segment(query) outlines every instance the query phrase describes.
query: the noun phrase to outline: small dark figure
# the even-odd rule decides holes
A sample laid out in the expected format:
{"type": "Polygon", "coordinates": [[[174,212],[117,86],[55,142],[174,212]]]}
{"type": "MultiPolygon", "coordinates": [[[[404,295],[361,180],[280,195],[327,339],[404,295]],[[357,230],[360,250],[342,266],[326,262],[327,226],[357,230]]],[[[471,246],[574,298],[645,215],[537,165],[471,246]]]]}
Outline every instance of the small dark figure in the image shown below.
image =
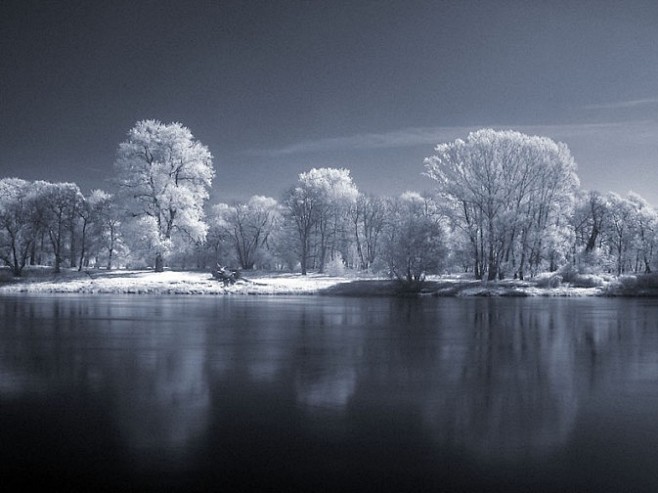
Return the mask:
{"type": "Polygon", "coordinates": [[[218,280],[223,282],[224,286],[233,285],[240,277],[240,272],[237,270],[232,270],[225,267],[218,263],[217,263],[215,268],[212,272],[213,277],[218,280]]]}

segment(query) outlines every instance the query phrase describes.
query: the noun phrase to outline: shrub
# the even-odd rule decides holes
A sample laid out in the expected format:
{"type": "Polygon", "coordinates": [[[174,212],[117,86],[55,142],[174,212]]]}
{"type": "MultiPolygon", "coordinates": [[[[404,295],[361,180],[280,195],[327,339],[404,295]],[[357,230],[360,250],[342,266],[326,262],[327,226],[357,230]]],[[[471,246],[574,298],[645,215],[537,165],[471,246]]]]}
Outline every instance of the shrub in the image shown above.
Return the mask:
{"type": "Polygon", "coordinates": [[[563,282],[569,283],[572,287],[581,288],[589,288],[600,287],[605,283],[601,276],[594,274],[586,274],[578,272],[577,268],[571,264],[567,264],[561,268],[559,272],[562,277],[563,282]]]}
{"type": "Polygon", "coordinates": [[[325,271],[327,275],[337,277],[345,275],[346,268],[341,258],[338,256],[328,261],[325,267],[325,271]]]}
{"type": "Polygon", "coordinates": [[[619,286],[624,290],[635,290],[658,289],[658,274],[652,274],[629,275],[621,276],[619,279],[619,286]]]}
{"type": "Polygon", "coordinates": [[[542,288],[558,288],[561,284],[563,279],[561,275],[557,274],[554,274],[549,276],[541,277],[537,280],[537,287],[542,288]]]}
{"type": "Polygon", "coordinates": [[[603,278],[597,275],[591,274],[578,274],[572,282],[571,285],[578,288],[588,288],[601,287],[604,283],[603,278]]]}

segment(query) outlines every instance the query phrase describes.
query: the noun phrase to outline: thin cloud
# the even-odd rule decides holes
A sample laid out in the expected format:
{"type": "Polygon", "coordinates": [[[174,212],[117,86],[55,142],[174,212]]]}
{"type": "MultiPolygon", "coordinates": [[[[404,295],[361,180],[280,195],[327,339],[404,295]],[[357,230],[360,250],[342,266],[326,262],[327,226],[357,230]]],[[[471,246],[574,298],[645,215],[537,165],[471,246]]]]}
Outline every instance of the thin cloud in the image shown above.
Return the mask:
{"type": "Polygon", "coordinates": [[[447,132],[453,133],[468,132],[468,128],[427,128],[409,128],[390,132],[361,134],[350,136],[326,138],[310,141],[304,141],[275,149],[247,151],[251,154],[275,156],[280,156],[331,151],[339,149],[344,150],[359,150],[408,147],[436,143],[437,139],[447,132]]]}
{"type": "Polygon", "coordinates": [[[598,104],[584,106],[583,108],[591,110],[610,109],[625,109],[642,107],[647,106],[658,105],[658,98],[644,98],[646,99],[641,99],[622,101],[598,104]]]}
{"type": "Polygon", "coordinates": [[[614,129],[628,129],[634,127],[643,126],[649,123],[655,125],[655,121],[641,121],[545,125],[494,125],[454,127],[414,127],[382,133],[372,133],[305,141],[274,149],[249,150],[244,153],[257,156],[277,157],[302,154],[311,154],[335,151],[352,151],[376,149],[388,149],[421,146],[434,146],[439,143],[466,137],[468,133],[483,128],[493,128],[499,130],[509,129],[533,135],[542,135],[557,139],[566,139],[570,137],[596,134],[614,129]]]}

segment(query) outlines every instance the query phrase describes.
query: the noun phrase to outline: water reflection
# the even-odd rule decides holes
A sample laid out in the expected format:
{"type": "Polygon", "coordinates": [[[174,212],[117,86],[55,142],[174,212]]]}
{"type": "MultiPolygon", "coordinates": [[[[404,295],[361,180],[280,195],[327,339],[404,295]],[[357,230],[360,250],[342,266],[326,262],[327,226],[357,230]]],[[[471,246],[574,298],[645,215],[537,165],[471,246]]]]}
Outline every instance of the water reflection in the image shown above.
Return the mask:
{"type": "MultiPolygon", "coordinates": [[[[308,451],[295,448],[300,444],[341,442],[345,448],[387,440],[389,448],[423,446],[416,453],[466,453],[485,461],[504,459],[512,464],[566,451],[578,427],[583,405],[621,385],[631,390],[658,381],[658,304],[649,300],[545,300],[491,299],[365,300],[326,298],[76,297],[14,298],[0,299],[0,405],[30,400],[46,407],[53,394],[68,396],[72,412],[109,415],[123,448],[138,466],[172,464],[189,470],[212,469],[218,461],[235,466],[276,446],[300,462],[308,451]]],[[[273,463],[269,454],[262,463],[273,463]]]]}
{"type": "Polygon", "coordinates": [[[132,454],[145,457],[157,452],[161,459],[175,462],[194,438],[201,436],[207,426],[209,395],[204,365],[205,333],[192,325],[189,330],[182,330],[189,314],[185,304],[137,301],[61,297],[16,299],[2,305],[3,329],[0,333],[2,349],[0,353],[0,396],[15,399],[23,395],[42,395],[45,406],[53,394],[70,394],[74,406],[97,399],[99,405],[108,406],[128,450],[132,454]]]}
{"type": "Polygon", "coordinates": [[[530,454],[545,454],[566,443],[577,416],[579,401],[587,396],[588,386],[577,366],[578,361],[570,339],[575,330],[570,321],[571,306],[556,303],[548,310],[541,305],[517,302],[474,300],[472,313],[468,314],[461,327],[446,334],[461,351],[444,351],[436,369],[437,374],[450,376],[448,381],[440,383],[435,387],[434,397],[424,403],[424,413],[434,432],[443,440],[449,440],[488,457],[512,457],[530,454]]]}

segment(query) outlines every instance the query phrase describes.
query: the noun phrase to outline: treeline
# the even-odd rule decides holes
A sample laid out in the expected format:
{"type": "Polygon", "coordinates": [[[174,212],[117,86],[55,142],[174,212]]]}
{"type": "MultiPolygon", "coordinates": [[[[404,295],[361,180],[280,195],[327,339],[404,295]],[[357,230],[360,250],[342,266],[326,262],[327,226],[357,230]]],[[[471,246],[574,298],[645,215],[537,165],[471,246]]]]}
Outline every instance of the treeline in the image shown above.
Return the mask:
{"type": "Polygon", "coordinates": [[[27,265],[50,265],[57,273],[62,268],[155,268],[210,269],[216,262],[241,268],[342,274],[347,270],[386,273],[408,282],[421,281],[427,273],[470,272],[480,279],[522,278],[567,267],[582,272],[651,272],[655,266],[658,214],[643,198],[631,192],[625,199],[613,193],[605,194],[580,190],[575,163],[566,146],[546,138],[482,129],[465,139],[439,145],[424,164],[431,193],[407,192],[396,198],[361,193],[347,169],[315,168],[299,175],[296,183],[278,198],[255,196],[244,202],[207,204],[214,173],[211,154],[184,126],[148,120],[137,123],[120,146],[115,166],[117,174],[111,193],[96,189],[85,196],[75,183],[30,182],[15,178],[0,178],[0,258],[18,277],[27,265]]]}

